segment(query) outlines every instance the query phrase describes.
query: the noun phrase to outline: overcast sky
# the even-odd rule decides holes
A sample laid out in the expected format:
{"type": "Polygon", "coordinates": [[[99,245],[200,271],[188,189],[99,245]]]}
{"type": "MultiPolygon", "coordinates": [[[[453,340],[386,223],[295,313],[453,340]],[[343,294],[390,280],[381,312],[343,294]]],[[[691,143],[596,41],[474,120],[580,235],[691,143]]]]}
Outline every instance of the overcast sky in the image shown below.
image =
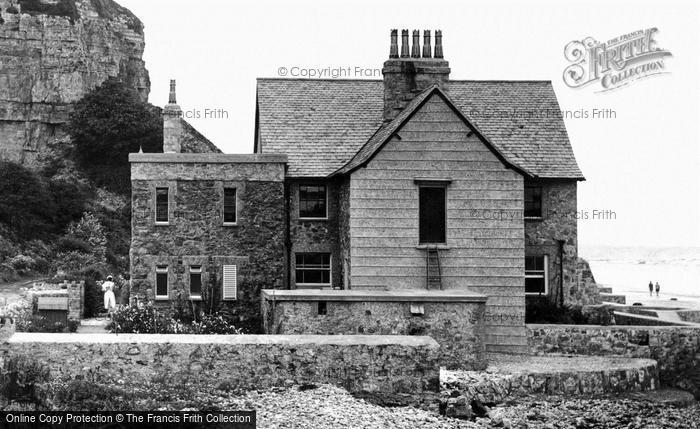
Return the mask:
{"type": "Polygon", "coordinates": [[[390,28],[442,29],[445,58],[450,62],[452,79],[551,79],[563,110],[613,109],[615,119],[566,119],[566,125],[578,162],[588,180],[579,185],[578,206],[582,211],[613,210],[616,220],[579,220],[579,240],[582,245],[700,246],[700,88],[698,82],[700,75],[700,9],[693,1],[558,1],[536,2],[504,1],[465,2],[427,1],[358,1],[336,2],[188,0],[117,0],[144,21],[146,40],[145,59],[152,81],[151,102],[160,106],[167,102],[168,80],[178,79],[178,100],[184,111],[225,110],[229,118],[191,119],[191,123],[227,153],[252,153],[256,77],[279,77],[279,69],[341,67],[379,69],[388,56],[390,28]],[[591,87],[572,89],[561,80],[564,68],[569,64],[564,57],[565,44],[588,37],[602,41],[656,26],[656,45],[674,54],[665,60],[667,74],[640,80],[614,92],[598,93],[591,87]]]}

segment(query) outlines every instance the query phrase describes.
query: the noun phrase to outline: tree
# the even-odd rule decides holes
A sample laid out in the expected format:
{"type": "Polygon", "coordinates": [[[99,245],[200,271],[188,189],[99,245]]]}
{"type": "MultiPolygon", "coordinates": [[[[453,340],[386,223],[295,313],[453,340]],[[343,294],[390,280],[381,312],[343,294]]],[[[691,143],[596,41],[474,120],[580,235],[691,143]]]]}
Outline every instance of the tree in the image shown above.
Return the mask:
{"type": "Polygon", "coordinates": [[[86,95],[75,105],[67,127],[69,133],[76,146],[78,162],[97,184],[121,193],[128,193],[130,189],[128,154],[138,152],[141,147],[144,152],[162,152],[163,133],[160,111],[153,106],[140,100],[138,92],[117,78],[111,78],[86,95]]]}

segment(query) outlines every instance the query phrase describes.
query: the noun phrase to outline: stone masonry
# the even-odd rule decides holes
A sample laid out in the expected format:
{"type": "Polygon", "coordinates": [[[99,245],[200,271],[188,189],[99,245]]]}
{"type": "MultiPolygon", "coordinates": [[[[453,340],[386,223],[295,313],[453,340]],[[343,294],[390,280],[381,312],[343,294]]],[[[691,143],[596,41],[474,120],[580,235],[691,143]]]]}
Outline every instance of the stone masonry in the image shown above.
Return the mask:
{"type": "Polygon", "coordinates": [[[169,300],[155,302],[159,305],[169,305],[178,298],[189,300],[189,267],[195,264],[202,267],[202,305],[213,310],[227,308],[237,315],[242,325],[252,330],[259,330],[259,304],[260,290],[264,288],[282,288],[285,279],[284,214],[284,169],[285,157],[277,155],[167,154],[132,154],[132,242],[130,251],[132,282],[131,297],[142,301],[155,301],[155,271],[157,265],[168,265],[169,300]],[[238,295],[236,300],[222,301],[222,265],[236,265],[238,273],[238,295]],[[235,187],[237,194],[237,224],[229,226],[223,226],[222,209],[224,187],[235,187]],[[167,225],[155,225],[155,194],[157,186],[169,188],[169,221],[167,225]]]}
{"type": "Polygon", "coordinates": [[[438,345],[435,341],[427,337],[383,336],[323,336],[237,335],[233,336],[211,335],[182,335],[26,334],[18,333],[8,338],[4,336],[0,349],[0,368],[11,358],[24,358],[39,362],[49,367],[51,379],[69,380],[86,377],[93,373],[100,373],[106,383],[121,381],[131,388],[150,389],[156,383],[190,383],[230,390],[246,390],[308,384],[334,384],[354,393],[402,395],[419,400],[424,393],[437,393],[439,382],[439,368],[436,362],[438,345]]]}
{"type": "Polygon", "coordinates": [[[487,297],[469,293],[461,294],[457,291],[440,292],[418,291],[330,291],[323,295],[318,292],[264,290],[263,295],[263,317],[266,334],[301,334],[384,335],[428,335],[440,344],[440,365],[448,368],[467,369],[482,369],[486,368],[485,349],[483,339],[485,303],[487,297]]]}

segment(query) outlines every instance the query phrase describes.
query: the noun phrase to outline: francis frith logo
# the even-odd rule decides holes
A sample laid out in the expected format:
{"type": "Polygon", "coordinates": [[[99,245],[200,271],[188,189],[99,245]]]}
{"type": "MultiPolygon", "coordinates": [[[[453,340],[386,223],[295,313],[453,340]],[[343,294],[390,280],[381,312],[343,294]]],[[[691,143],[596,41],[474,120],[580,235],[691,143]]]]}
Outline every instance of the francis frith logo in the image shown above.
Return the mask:
{"type": "Polygon", "coordinates": [[[670,52],[659,47],[655,39],[658,29],[653,28],[638,30],[601,43],[590,37],[568,43],[565,48],[565,59],[571,63],[564,71],[563,78],[565,83],[571,88],[579,88],[593,84],[597,84],[601,87],[597,92],[603,92],[621,88],[639,79],[662,74],[668,73],[664,59],[671,56],[670,52]]]}

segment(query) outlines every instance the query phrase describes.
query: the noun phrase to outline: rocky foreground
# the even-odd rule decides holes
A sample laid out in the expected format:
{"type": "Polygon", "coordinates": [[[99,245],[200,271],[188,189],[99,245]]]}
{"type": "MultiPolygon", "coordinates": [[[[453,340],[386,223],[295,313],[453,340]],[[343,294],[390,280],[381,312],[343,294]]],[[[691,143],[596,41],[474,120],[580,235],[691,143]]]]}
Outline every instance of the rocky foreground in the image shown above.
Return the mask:
{"type": "Polygon", "coordinates": [[[536,397],[519,399],[517,404],[503,404],[487,410],[488,415],[468,421],[443,417],[431,412],[410,408],[390,408],[378,406],[352,396],[344,390],[329,385],[307,390],[294,389],[263,392],[252,392],[240,397],[220,398],[217,405],[222,409],[256,409],[258,417],[258,427],[265,428],[490,428],[494,427],[529,428],[700,428],[700,403],[696,402],[686,408],[638,400],[609,397],[567,399],[547,397],[536,397]]]}

